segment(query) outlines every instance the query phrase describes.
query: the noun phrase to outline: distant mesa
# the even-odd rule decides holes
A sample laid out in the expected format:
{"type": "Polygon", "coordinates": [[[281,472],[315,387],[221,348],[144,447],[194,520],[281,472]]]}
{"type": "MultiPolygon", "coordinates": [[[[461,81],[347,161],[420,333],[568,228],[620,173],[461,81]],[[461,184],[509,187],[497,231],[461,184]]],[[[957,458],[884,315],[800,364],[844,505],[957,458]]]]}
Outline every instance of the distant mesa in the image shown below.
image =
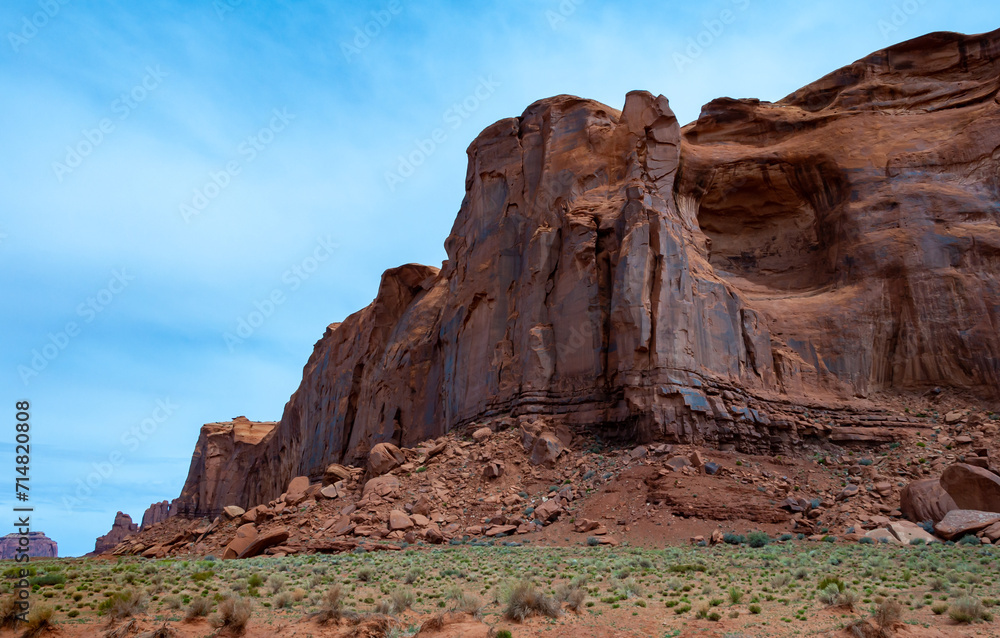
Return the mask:
{"type": "MultiPolygon", "coordinates": [[[[28,534],[29,543],[28,556],[34,558],[53,558],[58,557],[58,550],[57,543],[46,536],[44,532],[37,532],[33,531],[28,534]]],[[[0,560],[14,560],[21,540],[20,534],[8,534],[0,539],[0,560]]]]}

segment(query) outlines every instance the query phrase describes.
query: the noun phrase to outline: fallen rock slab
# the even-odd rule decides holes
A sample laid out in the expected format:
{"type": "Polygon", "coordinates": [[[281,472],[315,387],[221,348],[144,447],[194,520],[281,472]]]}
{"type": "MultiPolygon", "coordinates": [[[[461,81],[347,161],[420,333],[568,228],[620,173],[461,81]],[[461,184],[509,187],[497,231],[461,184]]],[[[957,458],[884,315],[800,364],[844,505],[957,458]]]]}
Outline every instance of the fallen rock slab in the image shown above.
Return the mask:
{"type": "Polygon", "coordinates": [[[393,531],[400,530],[405,530],[414,526],[413,522],[404,512],[397,510],[392,510],[389,515],[389,529],[393,531]]]}
{"type": "Polygon", "coordinates": [[[920,539],[927,544],[937,542],[941,541],[918,525],[909,521],[898,521],[890,523],[887,527],[888,531],[894,535],[902,544],[909,545],[916,539],[920,539]]]}
{"type": "Polygon", "coordinates": [[[948,540],[953,540],[968,534],[973,534],[1000,521],[1000,513],[966,510],[952,510],[934,527],[937,534],[948,540]]]}
{"type": "Polygon", "coordinates": [[[241,553],[257,539],[257,530],[253,523],[248,523],[239,527],[234,538],[226,547],[223,553],[223,559],[231,559],[238,558],[241,553]]]}
{"type": "Polygon", "coordinates": [[[269,548],[285,542],[290,536],[289,532],[283,528],[279,528],[260,535],[252,542],[239,554],[238,558],[250,558],[259,555],[269,548]]]}

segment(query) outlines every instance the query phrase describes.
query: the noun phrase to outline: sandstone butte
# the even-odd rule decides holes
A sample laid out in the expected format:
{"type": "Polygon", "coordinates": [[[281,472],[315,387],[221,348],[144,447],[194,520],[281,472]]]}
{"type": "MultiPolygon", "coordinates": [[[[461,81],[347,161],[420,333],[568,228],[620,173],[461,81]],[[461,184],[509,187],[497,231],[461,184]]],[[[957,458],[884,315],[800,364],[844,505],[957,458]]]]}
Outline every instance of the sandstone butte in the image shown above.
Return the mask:
{"type": "Polygon", "coordinates": [[[249,508],[278,497],[296,475],[319,480],[332,462],[364,467],[371,448],[385,441],[403,448],[456,429],[523,415],[544,416],[556,425],[635,440],[689,443],[759,454],[788,453],[805,440],[884,441],[881,432],[908,417],[859,417],[885,398],[946,387],[994,403],[1000,395],[1000,31],[982,35],[934,33],[876,52],[773,103],[752,99],[717,99],[704,107],[697,121],[681,128],[665,97],[633,90],[621,110],[566,94],[542,100],[484,130],[469,146],[466,189],[440,269],[411,263],[386,271],[372,304],[326,329],[304,368],[302,381],[277,424],[241,420],[203,426],[183,492],[169,507],[170,515],[215,516],[228,504],[249,508]]]}
{"type": "MultiPolygon", "coordinates": [[[[41,558],[58,557],[58,547],[56,542],[48,537],[42,532],[30,531],[28,535],[28,556],[41,558]]],[[[0,560],[15,560],[20,546],[21,536],[17,534],[9,534],[0,538],[0,560]]]]}

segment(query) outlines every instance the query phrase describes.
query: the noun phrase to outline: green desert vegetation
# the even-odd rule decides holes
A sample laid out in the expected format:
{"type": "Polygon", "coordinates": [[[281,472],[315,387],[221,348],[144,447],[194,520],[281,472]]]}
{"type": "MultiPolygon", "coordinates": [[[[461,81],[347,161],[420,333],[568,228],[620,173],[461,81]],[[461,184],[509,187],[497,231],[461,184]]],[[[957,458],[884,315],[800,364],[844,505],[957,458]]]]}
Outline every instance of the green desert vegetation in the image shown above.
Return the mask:
{"type": "MultiPolygon", "coordinates": [[[[892,624],[991,623],[1000,593],[999,548],[956,544],[901,546],[772,540],[766,542],[655,549],[598,546],[538,547],[508,543],[464,542],[440,548],[406,546],[399,551],[255,558],[237,561],[120,558],[117,562],[71,559],[35,561],[31,600],[40,625],[93,623],[107,626],[137,618],[162,623],[205,622],[235,635],[249,624],[301,620],[323,624],[378,617],[396,628],[396,636],[408,636],[448,611],[468,613],[499,630],[513,630],[522,623],[627,622],[631,617],[653,614],[668,626],[704,621],[726,623],[726,630],[791,635],[797,622],[812,621],[825,628],[878,631],[892,624]]],[[[7,573],[0,583],[0,621],[10,627],[15,578],[7,573]]]]}

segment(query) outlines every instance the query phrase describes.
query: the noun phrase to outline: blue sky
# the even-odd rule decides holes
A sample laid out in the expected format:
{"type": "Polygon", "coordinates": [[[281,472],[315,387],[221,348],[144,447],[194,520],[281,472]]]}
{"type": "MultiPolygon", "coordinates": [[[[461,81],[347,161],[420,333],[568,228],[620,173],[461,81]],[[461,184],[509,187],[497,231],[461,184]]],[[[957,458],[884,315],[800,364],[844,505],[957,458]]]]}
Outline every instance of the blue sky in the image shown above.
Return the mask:
{"type": "MultiPolygon", "coordinates": [[[[466,147],[481,129],[543,97],[570,92],[620,108],[627,90],[642,89],[667,95],[683,123],[696,119],[701,105],[719,96],[776,99],[875,50],[934,30],[983,33],[1000,26],[1000,7],[988,1],[818,2],[743,0],[617,3],[592,0],[480,2],[277,2],[226,0],[85,3],[78,0],[8,0],[0,5],[0,131],[0,284],[4,293],[1,408],[13,424],[15,400],[32,401],[31,491],[35,526],[55,539],[66,556],[88,552],[119,509],[138,519],[149,503],[178,496],[201,424],[244,415],[256,420],[278,420],[315,342],[329,325],[371,302],[383,269],[410,262],[440,265],[446,238],[463,196],[466,147]],[[261,323],[251,314],[259,307],[270,312],[261,323]],[[404,167],[399,158],[412,157],[420,165],[404,167]]],[[[13,475],[13,425],[0,433],[8,470],[13,475]]]]}

